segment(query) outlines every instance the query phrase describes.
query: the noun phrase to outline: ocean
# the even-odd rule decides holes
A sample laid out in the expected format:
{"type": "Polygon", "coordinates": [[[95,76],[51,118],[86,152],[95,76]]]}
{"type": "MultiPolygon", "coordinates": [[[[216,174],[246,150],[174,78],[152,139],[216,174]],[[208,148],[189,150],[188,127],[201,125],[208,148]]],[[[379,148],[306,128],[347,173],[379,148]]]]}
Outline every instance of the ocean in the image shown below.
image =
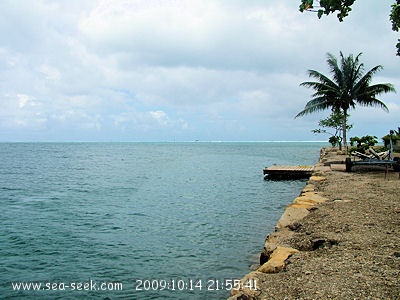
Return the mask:
{"type": "Polygon", "coordinates": [[[173,142],[167,143],[0,143],[0,222],[1,226],[0,245],[0,298],[5,299],[226,299],[237,280],[249,272],[250,265],[257,263],[266,235],[272,232],[286,205],[292,202],[305,184],[305,180],[283,181],[264,181],[262,171],[264,167],[274,164],[315,165],[319,158],[319,150],[327,144],[315,142],[173,142]]]}

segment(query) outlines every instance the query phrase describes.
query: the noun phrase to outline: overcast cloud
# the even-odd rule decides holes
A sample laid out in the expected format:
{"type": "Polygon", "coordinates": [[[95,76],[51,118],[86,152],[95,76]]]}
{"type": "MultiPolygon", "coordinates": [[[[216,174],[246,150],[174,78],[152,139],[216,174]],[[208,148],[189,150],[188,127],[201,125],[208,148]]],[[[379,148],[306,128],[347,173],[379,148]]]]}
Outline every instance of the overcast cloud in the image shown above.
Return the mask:
{"type": "MultiPolygon", "coordinates": [[[[340,50],[346,54],[363,52],[362,61],[368,69],[380,64],[385,67],[375,78],[376,82],[391,82],[400,93],[400,57],[395,56],[395,46],[398,36],[392,31],[388,15],[392,0],[370,0],[356,1],[350,16],[341,24],[334,15],[319,20],[315,14],[298,12],[299,0],[261,1],[174,0],[100,1],[31,1],[1,0],[0,5],[0,141],[175,141],[212,140],[233,141],[300,140],[326,140],[327,137],[310,133],[321,118],[325,118],[330,112],[321,113],[299,119],[293,119],[310,98],[312,91],[298,85],[308,79],[307,70],[312,69],[327,73],[326,53],[330,52],[338,56],[340,50]]],[[[355,125],[349,136],[371,134],[380,137],[400,125],[400,103],[398,94],[392,93],[380,97],[390,109],[389,113],[372,108],[360,108],[351,112],[350,122],[355,125]]]]}

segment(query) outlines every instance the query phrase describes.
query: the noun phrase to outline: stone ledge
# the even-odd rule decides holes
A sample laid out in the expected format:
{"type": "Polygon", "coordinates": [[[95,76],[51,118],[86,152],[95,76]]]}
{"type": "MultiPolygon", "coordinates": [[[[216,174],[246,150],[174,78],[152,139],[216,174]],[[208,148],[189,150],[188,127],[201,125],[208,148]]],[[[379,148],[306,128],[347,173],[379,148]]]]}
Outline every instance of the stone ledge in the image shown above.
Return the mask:
{"type": "Polygon", "coordinates": [[[275,249],[270,257],[270,259],[259,268],[258,269],[259,272],[266,273],[277,273],[283,270],[286,261],[290,256],[299,251],[296,249],[288,247],[277,246],[277,248],[275,249]]]}
{"type": "Polygon", "coordinates": [[[312,181],[321,181],[326,180],[326,177],[313,175],[314,176],[311,176],[309,180],[312,181]]]}
{"type": "MultiPolygon", "coordinates": [[[[256,280],[260,274],[281,272],[285,268],[287,259],[292,255],[300,251],[291,247],[289,240],[294,234],[294,230],[302,225],[298,222],[310,213],[314,206],[329,200],[328,198],[324,197],[322,193],[316,191],[315,184],[326,180],[325,173],[331,170],[330,166],[325,165],[321,160],[315,166],[314,172],[299,196],[295,198],[292,204],[288,205],[278,222],[273,233],[269,234],[266,239],[263,252],[261,253],[260,260],[261,265],[257,270],[246,275],[241,281],[245,282],[250,279],[256,280]]],[[[254,299],[259,293],[253,290],[243,288],[237,291],[232,291],[230,300],[237,299],[242,299],[242,296],[247,296],[243,299],[254,299]]],[[[321,158],[327,154],[324,149],[321,153],[321,158]]]]}
{"type": "Polygon", "coordinates": [[[288,205],[285,210],[278,222],[276,226],[277,229],[290,226],[304,218],[310,212],[310,208],[317,204],[319,204],[327,201],[327,198],[323,197],[321,193],[317,192],[313,189],[314,185],[308,185],[301,193],[299,197],[295,198],[292,204],[288,205]]]}

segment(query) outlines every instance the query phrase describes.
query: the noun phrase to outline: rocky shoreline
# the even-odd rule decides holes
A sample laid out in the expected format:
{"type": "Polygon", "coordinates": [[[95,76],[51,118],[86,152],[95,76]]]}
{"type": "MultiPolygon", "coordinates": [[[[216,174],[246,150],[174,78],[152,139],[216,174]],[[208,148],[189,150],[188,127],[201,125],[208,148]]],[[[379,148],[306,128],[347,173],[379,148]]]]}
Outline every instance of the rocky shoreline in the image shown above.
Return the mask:
{"type": "Polygon", "coordinates": [[[398,172],[390,172],[386,176],[384,168],[358,166],[350,173],[345,172],[345,160],[346,156],[334,149],[322,149],[320,160],[315,166],[314,172],[299,196],[287,207],[277,224],[275,231],[267,236],[258,268],[245,276],[242,280],[243,284],[251,279],[257,281],[257,290],[244,284],[240,291],[233,290],[230,299],[391,299],[400,299],[400,176],[398,172]]]}

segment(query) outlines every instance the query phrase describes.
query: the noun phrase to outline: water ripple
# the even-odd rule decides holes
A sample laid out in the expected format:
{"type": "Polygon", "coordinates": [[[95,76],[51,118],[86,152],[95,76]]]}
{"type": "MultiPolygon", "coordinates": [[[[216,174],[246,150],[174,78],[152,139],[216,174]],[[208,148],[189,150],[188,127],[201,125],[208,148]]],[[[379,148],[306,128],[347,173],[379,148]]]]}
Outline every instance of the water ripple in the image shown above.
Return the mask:
{"type": "Polygon", "coordinates": [[[133,288],[134,278],[241,278],[247,271],[254,254],[261,250],[266,233],[272,230],[284,208],[298,193],[304,182],[264,182],[261,172],[263,167],[271,163],[298,164],[313,164],[318,157],[320,145],[315,144],[243,143],[70,143],[54,143],[14,144],[0,143],[0,224],[2,228],[0,255],[2,259],[0,266],[1,295],[8,299],[46,298],[51,299],[106,299],[197,299],[224,299],[229,294],[224,291],[210,293],[183,291],[179,293],[154,291],[138,294],[133,288]],[[11,281],[86,281],[90,278],[123,282],[124,291],[94,292],[18,292],[12,291],[11,281]]]}

